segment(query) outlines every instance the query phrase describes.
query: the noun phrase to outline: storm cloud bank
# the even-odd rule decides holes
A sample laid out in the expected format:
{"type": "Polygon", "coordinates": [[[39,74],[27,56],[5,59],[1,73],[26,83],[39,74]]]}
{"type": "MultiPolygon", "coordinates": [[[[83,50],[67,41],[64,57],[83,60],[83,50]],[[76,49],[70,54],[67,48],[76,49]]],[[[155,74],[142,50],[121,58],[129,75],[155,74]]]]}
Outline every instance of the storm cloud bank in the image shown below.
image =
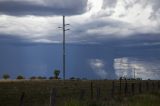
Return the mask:
{"type": "Polygon", "coordinates": [[[85,12],[86,11],[87,1],[88,0],[76,0],[78,1],[72,0],[0,0],[0,14],[12,15],[15,16],[32,15],[42,16],[59,15],[70,15],[81,14],[85,12]]]}
{"type": "Polygon", "coordinates": [[[67,15],[66,22],[71,24],[70,29],[72,30],[67,33],[67,42],[74,43],[83,43],[94,44],[111,41],[112,40],[134,38],[139,39],[145,35],[144,39],[150,37],[150,39],[155,39],[155,40],[159,39],[160,31],[160,4],[159,0],[115,0],[35,0],[26,0],[22,1],[18,0],[0,0],[0,36],[6,35],[10,35],[16,38],[20,37],[24,41],[32,42],[51,43],[57,43],[61,42],[61,31],[56,28],[62,25],[62,20],[61,15],[67,15]],[[153,36],[147,36],[151,34],[153,36]],[[136,36],[139,35],[139,37],[136,36]]]}

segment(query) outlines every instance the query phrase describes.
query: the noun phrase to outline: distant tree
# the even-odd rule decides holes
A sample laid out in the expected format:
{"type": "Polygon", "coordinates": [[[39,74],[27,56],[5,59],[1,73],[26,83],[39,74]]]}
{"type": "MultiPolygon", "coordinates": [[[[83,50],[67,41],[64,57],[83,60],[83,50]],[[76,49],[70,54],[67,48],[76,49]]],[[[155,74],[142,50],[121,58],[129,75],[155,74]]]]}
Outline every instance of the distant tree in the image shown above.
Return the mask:
{"type": "Polygon", "coordinates": [[[9,79],[11,77],[7,74],[4,74],[3,77],[3,79],[9,79]]]}
{"type": "Polygon", "coordinates": [[[32,80],[37,79],[37,77],[33,76],[29,78],[32,80]]]}
{"type": "Polygon", "coordinates": [[[58,69],[54,70],[54,78],[57,79],[58,79],[59,73],[60,75],[60,70],[56,70],[58,69]]]}
{"type": "Polygon", "coordinates": [[[46,77],[38,76],[37,79],[48,79],[46,77]]]}
{"type": "Polygon", "coordinates": [[[26,79],[21,75],[17,76],[16,80],[17,79],[21,80],[22,79],[26,79]]]}
{"type": "Polygon", "coordinates": [[[120,77],[119,80],[122,80],[123,78],[124,77],[120,77]]]}
{"type": "Polygon", "coordinates": [[[105,81],[109,79],[104,79],[105,81]]]}
{"type": "Polygon", "coordinates": [[[136,80],[142,80],[142,78],[136,78],[136,80]]]}
{"type": "Polygon", "coordinates": [[[42,76],[38,76],[37,79],[43,79],[43,77],[42,76]]]}
{"type": "Polygon", "coordinates": [[[78,81],[82,80],[80,78],[76,78],[77,82],[78,81]]]}
{"type": "Polygon", "coordinates": [[[75,80],[76,78],[75,77],[71,77],[70,80],[75,80]]]}
{"type": "Polygon", "coordinates": [[[130,78],[130,80],[137,80],[134,78],[130,78]]]}
{"type": "Polygon", "coordinates": [[[49,77],[50,80],[55,79],[53,77],[49,77]]]}
{"type": "Polygon", "coordinates": [[[81,79],[83,80],[88,80],[88,79],[84,77],[84,78],[81,79]]]}
{"type": "Polygon", "coordinates": [[[42,77],[42,79],[47,79],[47,77],[42,77]]]}

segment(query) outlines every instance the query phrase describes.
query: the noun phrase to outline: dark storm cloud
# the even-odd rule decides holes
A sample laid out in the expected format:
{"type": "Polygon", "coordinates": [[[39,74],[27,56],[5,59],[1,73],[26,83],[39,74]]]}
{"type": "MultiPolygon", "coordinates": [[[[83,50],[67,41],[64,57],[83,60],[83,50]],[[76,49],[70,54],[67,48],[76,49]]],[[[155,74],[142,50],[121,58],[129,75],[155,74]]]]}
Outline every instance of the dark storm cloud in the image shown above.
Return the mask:
{"type": "MultiPolygon", "coordinates": [[[[76,40],[90,42],[94,41],[92,42],[102,43],[103,41],[107,41],[108,43],[108,41],[113,39],[117,39],[121,38],[120,32],[118,33],[115,31],[114,33],[114,29],[115,30],[119,29],[120,26],[122,30],[123,27],[128,27],[129,30],[130,25],[128,23],[119,21],[117,20],[109,19],[105,20],[95,19],[94,20],[87,22],[83,24],[77,24],[75,25],[73,31],[72,29],[72,33],[75,36],[71,36],[70,39],[75,41],[75,40],[78,41],[76,40]],[[120,35],[120,37],[117,37],[117,34],[120,35]]],[[[69,37],[71,34],[68,34],[69,37]]],[[[124,39],[123,36],[122,38],[124,39]]]]}
{"type": "Polygon", "coordinates": [[[31,42],[30,41],[19,36],[7,34],[0,34],[0,45],[4,45],[2,44],[7,45],[5,44],[9,45],[7,44],[11,45],[10,44],[12,45],[17,44],[22,44],[20,45],[25,44],[29,43],[28,44],[31,42]]]}
{"type": "Polygon", "coordinates": [[[15,0],[14,1],[8,0],[6,1],[0,0],[0,14],[15,15],[15,16],[27,15],[36,15],[40,16],[57,15],[70,15],[81,14],[85,12],[86,10],[87,4],[87,0],[45,0],[47,1],[41,0],[37,1],[29,0],[31,1],[25,0],[21,1],[15,0]]]}
{"type": "Polygon", "coordinates": [[[158,0],[152,0],[153,5],[153,9],[156,10],[160,9],[160,1],[158,0]]]}
{"type": "Polygon", "coordinates": [[[152,2],[151,2],[153,6],[152,5],[153,11],[151,15],[150,18],[151,19],[155,20],[160,18],[160,0],[152,0],[152,2]]]}
{"type": "Polygon", "coordinates": [[[22,46],[30,46],[45,45],[53,45],[53,43],[44,43],[36,42],[36,43],[31,41],[31,40],[26,38],[15,35],[5,34],[0,34],[0,46],[4,46],[7,45],[20,47],[20,46],[24,47],[22,46]]]}

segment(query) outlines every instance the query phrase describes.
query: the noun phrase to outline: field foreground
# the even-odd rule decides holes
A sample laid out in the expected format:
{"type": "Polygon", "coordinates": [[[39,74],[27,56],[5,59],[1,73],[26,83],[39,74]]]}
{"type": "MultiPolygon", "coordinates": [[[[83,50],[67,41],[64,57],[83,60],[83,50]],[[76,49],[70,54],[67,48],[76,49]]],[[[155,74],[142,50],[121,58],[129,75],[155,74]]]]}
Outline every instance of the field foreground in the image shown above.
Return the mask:
{"type": "Polygon", "coordinates": [[[22,80],[20,81],[0,81],[0,106],[54,106],[159,106],[160,104],[160,82],[158,81],[121,81],[117,80],[113,81],[105,80],[98,81],[98,80],[91,81],[87,80],[83,81],[75,81],[47,80],[22,80]]]}

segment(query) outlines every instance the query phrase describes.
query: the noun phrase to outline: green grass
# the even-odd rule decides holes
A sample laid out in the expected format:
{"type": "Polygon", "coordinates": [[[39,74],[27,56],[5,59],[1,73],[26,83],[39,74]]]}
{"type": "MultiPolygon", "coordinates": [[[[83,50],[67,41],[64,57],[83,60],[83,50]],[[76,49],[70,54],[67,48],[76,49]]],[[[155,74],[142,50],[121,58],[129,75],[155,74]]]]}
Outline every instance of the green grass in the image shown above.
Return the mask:
{"type": "Polygon", "coordinates": [[[133,97],[128,100],[129,102],[129,106],[156,106],[160,105],[160,92],[156,93],[145,94],[136,96],[133,97]]]}
{"type": "Polygon", "coordinates": [[[65,106],[159,106],[160,104],[160,93],[158,92],[159,93],[154,93],[144,94],[138,95],[131,97],[125,97],[120,99],[116,98],[118,99],[113,99],[109,101],[87,101],[83,102],[76,100],[71,99],[70,101],[66,101],[65,104],[65,106]]]}
{"type": "MultiPolygon", "coordinates": [[[[139,81],[129,81],[128,84],[128,91],[127,96],[128,97],[124,96],[124,82],[122,85],[122,94],[120,97],[119,92],[119,81],[115,81],[116,84],[115,89],[115,96],[113,99],[111,96],[112,81],[93,81],[93,95],[94,97],[92,101],[90,98],[90,82],[92,81],[68,81],[48,80],[24,80],[20,81],[0,81],[0,106],[17,106],[19,105],[20,97],[22,92],[25,92],[24,101],[24,106],[49,106],[50,100],[50,96],[52,88],[57,88],[56,106],[159,106],[160,104],[159,99],[160,101],[160,92],[158,92],[158,91],[158,87],[156,84],[154,90],[153,90],[152,83],[150,83],[150,92],[146,93],[145,89],[145,85],[146,81],[142,81],[142,85],[143,93],[141,94],[138,93],[138,85],[139,81]],[[131,91],[130,93],[131,87],[131,83],[136,83],[135,86],[135,95],[131,97],[131,91]],[[96,99],[96,89],[97,87],[101,88],[101,95],[99,100],[96,99]],[[83,99],[84,100],[80,100],[80,92],[83,88],[85,91],[85,95],[83,99]],[[157,91],[157,92],[151,92],[151,90],[155,91],[157,91]]],[[[155,83],[158,81],[154,81],[155,83]]]]}

